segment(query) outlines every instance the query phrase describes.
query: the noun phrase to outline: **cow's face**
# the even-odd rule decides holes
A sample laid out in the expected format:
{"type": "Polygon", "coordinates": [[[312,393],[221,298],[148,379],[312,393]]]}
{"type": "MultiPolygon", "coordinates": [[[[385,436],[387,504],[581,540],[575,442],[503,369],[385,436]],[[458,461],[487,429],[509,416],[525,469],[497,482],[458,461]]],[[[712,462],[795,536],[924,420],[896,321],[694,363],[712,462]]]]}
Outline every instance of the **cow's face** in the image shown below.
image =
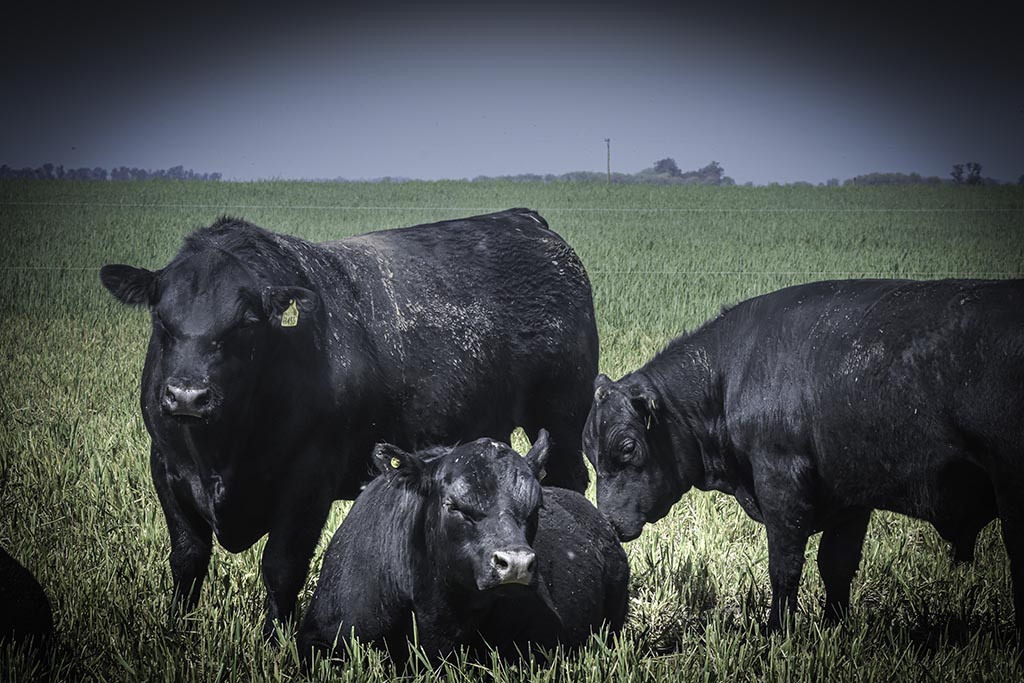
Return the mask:
{"type": "Polygon", "coordinates": [[[527,456],[521,456],[507,445],[484,439],[459,446],[434,457],[408,454],[388,444],[377,446],[374,458],[392,481],[416,487],[425,500],[424,523],[425,545],[434,578],[449,589],[471,598],[482,599],[494,589],[519,585],[536,587],[543,584],[536,575],[536,558],[532,545],[537,529],[541,492],[538,476],[547,457],[548,447],[547,433],[543,429],[527,456]]]}
{"type": "Polygon", "coordinates": [[[622,540],[629,541],[639,536],[645,523],[660,520],[682,493],[682,486],[670,453],[657,453],[651,446],[651,431],[658,419],[658,399],[652,389],[643,385],[612,382],[603,374],[596,377],[594,399],[583,434],[584,451],[597,473],[597,506],[609,520],[622,540]]]}
{"type": "Polygon", "coordinates": [[[308,326],[317,303],[316,294],[301,287],[262,287],[243,265],[229,254],[202,252],[176,261],[158,272],[122,265],[105,265],[101,270],[101,281],[123,304],[148,306],[153,321],[149,372],[157,374],[148,383],[157,394],[151,397],[166,417],[183,424],[215,421],[229,405],[248,406],[265,360],[284,334],[302,334],[302,325],[308,326]]]}

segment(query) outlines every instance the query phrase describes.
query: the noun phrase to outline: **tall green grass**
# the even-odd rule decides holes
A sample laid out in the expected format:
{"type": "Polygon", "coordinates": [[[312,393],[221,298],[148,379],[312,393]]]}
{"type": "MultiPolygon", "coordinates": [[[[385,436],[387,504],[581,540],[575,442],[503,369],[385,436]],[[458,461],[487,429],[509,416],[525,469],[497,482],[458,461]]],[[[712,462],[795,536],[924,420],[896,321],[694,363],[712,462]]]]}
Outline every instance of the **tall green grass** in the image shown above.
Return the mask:
{"type": "MultiPolygon", "coordinates": [[[[49,670],[55,677],[94,680],[301,680],[292,639],[278,650],[262,645],[263,590],[259,570],[260,545],[238,556],[216,549],[199,610],[179,623],[167,622],[170,586],[165,525],[147,472],[148,439],[139,414],[137,393],[148,328],[145,313],[118,305],[99,285],[98,267],[111,261],[159,268],[173,255],[183,235],[223,214],[240,215],[267,228],[320,240],[518,206],[536,208],[577,249],[593,281],[602,349],[601,370],[615,377],[638,366],[673,337],[714,315],[722,305],[791,284],[834,277],[1024,277],[1024,191],[1017,188],[687,188],[446,182],[377,184],[135,182],[131,183],[0,182],[0,292],[0,543],[38,576],[53,600],[59,643],[44,662],[32,662],[9,649],[0,654],[0,680],[20,680],[49,670]]],[[[769,606],[765,529],[746,518],[732,498],[693,492],[627,548],[632,568],[630,619],[620,641],[611,649],[596,641],[575,656],[558,652],[521,664],[450,662],[437,672],[424,666],[405,672],[409,679],[524,681],[585,680],[1006,680],[1017,676],[1008,565],[996,523],[982,532],[974,567],[954,568],[944,543],[929,526],[889,514],[875,513],[853,590],[851,618],[842,626],[824,630],[820,617],[823,590],[813,560],[818,539],[809,543],[798,620],[788,638],[763,638],[757,630],[769,606]]],[[[312,672],[317,680],[388,680],[397,672],[370,651],[344,669],[312,672]]],[[[308,601],[326,543],[348,506],[339,502],[326,529],[301,603],[308,601]]]]}

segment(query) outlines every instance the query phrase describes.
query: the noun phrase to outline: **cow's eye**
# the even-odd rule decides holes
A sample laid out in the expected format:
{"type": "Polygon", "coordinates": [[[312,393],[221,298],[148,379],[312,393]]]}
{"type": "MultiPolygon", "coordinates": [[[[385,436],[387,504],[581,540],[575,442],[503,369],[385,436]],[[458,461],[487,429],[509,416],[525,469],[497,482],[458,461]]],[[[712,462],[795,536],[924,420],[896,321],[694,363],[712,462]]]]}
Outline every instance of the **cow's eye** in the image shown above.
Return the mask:
{"type": "Polygon", "coordinates": [[[450,500],[445,502],[445,507],[447,511],[451,515],[472,523],[478,521],[483,515],[477,511],[465,506],[461,506],[450,500]]]}
{"type": "Polygon", "coordinates": [[[628,438],[618,444],[618,461],[624,464],[632,462],[636,458],[637,450],[637,444],[635,440],[628,438]]]}

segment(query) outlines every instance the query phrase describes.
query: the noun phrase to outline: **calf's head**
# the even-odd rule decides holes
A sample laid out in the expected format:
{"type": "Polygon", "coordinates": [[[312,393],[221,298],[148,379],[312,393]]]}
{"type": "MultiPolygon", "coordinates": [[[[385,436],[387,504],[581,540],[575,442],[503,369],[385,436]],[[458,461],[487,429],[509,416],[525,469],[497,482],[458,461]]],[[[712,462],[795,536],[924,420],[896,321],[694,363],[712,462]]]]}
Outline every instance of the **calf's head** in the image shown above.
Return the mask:
{"type": "Polygon", "coordinates": [[[536,572],[536,558],[532,545],[537,528],[542,491],[538,478],[548,455],[548,434],[542,429],[536,442],[524,457],[508,446],[485,438],[450,449],[441,449],[411,454],[389,444],[377,445],[374,460],[390,485],[408,487],[416,491],[423,501],[423,524],[425,548],[431,577],[450,591],[476,599],[503,587],[521,585],[543,589],[536,572]]]}
{"type": "Polygon", "coordinates": [[[155,403],[166,417],[183,423],[216,420],[231,404],[247,405],[264,367],[262,363],[273,350],[283,334],[302,334],[303,325],[308,326],[318,302],[316,294],[306,288],[263,285],[240,260],[220,250],[209,248],[198,252],[180,255],[166,267],[157,271],[117,264],[104,266],[99,273],[104,286],[123,304],[148,307],[153,322],[146,373],[153,373],[148,383],[155,395],[143,399],[155,403]]]}
{"type": "Polygon", "coordinates": [[[595,380],[595,394],[583,435],[584,451],[597,473],[597,506],[610,522],[622,540],[632,540],[639,536],[645,523],[656,521],[663,517],[689,486],[683,483],[671,452],[654,447],[653,433],[658,427],[660,407],[656,390],[640,377],[635,376],[614,382],[601,373],[595,380]]]}

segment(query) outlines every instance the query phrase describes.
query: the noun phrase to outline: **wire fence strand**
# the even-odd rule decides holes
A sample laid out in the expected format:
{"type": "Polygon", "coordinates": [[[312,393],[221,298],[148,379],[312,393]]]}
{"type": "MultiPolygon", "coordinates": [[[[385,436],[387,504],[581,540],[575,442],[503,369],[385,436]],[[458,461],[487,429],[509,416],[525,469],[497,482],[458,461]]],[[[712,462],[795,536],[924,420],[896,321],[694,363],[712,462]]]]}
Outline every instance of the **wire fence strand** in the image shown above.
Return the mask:
{"type": "MultiPolygon", "coordinates": [[[[0,201],[0,206],[17,207],[115,208],[175,209],[298,210],[352,211],[474,212],[488,212],[502,209],[494,206],[474,207],[344,205],[293,204],[183,203],[85,202],[56,202],[0,201]]],[[[1024,213],[1024,207],[926,207],[904,208],[854,207],[737,207],[731,208],[707,207],[544,207],[537,210],[544,212],[615,213],[677,213],[681,214],[718,213],[958,213],[1024,213]]]]}

